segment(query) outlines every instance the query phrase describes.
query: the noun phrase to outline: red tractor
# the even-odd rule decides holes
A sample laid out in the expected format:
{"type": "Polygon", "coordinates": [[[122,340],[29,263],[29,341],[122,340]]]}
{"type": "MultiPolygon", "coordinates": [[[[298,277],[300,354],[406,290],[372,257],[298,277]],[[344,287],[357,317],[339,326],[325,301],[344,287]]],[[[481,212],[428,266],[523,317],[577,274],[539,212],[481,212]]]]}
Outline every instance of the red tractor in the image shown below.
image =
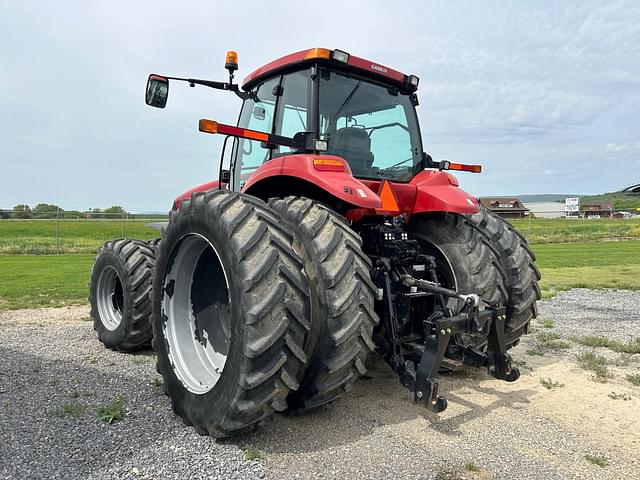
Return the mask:
{"type": "Polygon", "coordinates": [[[201,434],[223,437],[245,433],[278,411],[306,412],[338,399],[365,371],[367,356],[375,350],[383,356],[418,403],[440,413],[448,403],[438,392],[437,374],[444,368],[485,367],[495,378],[513,382],[519,375],[507,352],[527,332],[540,295],[535,258],[524,238],[507,223],[481,207],[476,198],[460,189],[450,170],[480,173],[480,166],[433,160],[423,149],[416,111],[418,78],[339,50],[315,48],[286,55],[252,72],[240,87],[234,81],[238,55],[229,51],[226,63],[230,78],[227,82],[149,75],[145,103],[165,108],[170,80],[235,92],[243,101],[237,127],[200,119],[200,132],[225,135],[218,180],[195,187],[177,198],[158,241],[115,240],[102,247],[92,271],[90,302],[99,339],[109,348],[127,352],[153,344],[166,391],[176,412],[201,434]]]}

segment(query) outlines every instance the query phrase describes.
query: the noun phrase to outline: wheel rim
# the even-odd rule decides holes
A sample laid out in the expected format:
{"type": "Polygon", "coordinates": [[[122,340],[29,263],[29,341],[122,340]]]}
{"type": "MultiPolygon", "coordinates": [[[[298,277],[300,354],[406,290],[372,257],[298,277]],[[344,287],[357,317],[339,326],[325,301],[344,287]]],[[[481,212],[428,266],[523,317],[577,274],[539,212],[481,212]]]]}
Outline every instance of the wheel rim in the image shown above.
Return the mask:
{"type": "Polygon", "coordinates": [[[106,266],[101,272],[98,280],[97,293],[97,301],[98,311],[101,322],[108,330],[112,331],[118,328],[122,321],[122,316],[124,300],[122,284],[115,268],[111,266],[106,266]]]}
{"type": "Polygon", "coordinates": [[[168,347],[168,354],[174,373],[186,389],[195,394],[205,394],[215,387],[222,374],[228,356],[231,334],[231,304],[228,278],[217,251],[207,239],[198,234],[190,234],[181,239],[173,251],[168,263],[169,267],[164,282],[162,305],[166,320],[163,326],[163,331],[168,347]]]}

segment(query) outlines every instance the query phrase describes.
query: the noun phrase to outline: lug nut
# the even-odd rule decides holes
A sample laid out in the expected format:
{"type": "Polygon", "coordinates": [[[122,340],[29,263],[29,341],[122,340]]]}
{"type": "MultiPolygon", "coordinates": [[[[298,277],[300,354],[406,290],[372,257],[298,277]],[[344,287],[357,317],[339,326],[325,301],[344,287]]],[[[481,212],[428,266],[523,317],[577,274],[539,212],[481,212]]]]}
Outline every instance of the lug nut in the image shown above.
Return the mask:
{"type": "Polygon", "coordinates": [[[447,328],[446,331],[449,335],[451,332],[451,328],[447,328]]]}
{"type": "Polygon", "coordinates": [[[423,397],[423,393],[422,391],[418,391],[416,394],[417,398],[421,399],[423,397]]]}
{"type": "Polygon", "coordinates": [[[445,335],[446,333],[447,332],[443,329],[440,331],[441,335],[445,335]]]}

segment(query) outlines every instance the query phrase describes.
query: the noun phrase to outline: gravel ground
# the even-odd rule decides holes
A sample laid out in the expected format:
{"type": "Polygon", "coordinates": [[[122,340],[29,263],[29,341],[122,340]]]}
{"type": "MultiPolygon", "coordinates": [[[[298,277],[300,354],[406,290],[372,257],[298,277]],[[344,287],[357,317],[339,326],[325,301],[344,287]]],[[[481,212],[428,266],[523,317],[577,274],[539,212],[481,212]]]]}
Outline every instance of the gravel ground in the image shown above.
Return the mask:
{"type": "MultiPolygon", "coordinates": [[[[0,312],[0,352],[3,367],[0,372],[0,478],[305,478],[510,479],[515,478],[640,479],[640,389],[624,379],[627,373],[640,372],[640,355],[622,356],[603,348],[590,349],[611,359],[612,380],[600,384],[577,365],[575,355],[588,348],[573,344],[565,350],[539,349],[534,333],[512,351],[524,374],[514,385],[496,381],[479,370],[444,376],[440,387],[449,400],[449,409],[436,416],[410,403],[395,375],[380,360],[372,359],[369,378],[358,382],[351,392],[331,406],[301,417],[279,415],[253,435],[220,442],[197,434],[172,413],[155,370],[151,351],[136,355],[119,354],[104,349],[94,335],[86,307],[0,312]],[[97,410],[120,396],[125,400],[125,419],[109,425],[98,418],[97,410]],[[564,386],[549,390],[540,385],[541,378],[550,378],[564,386]],[[602,467],[589,463],[586,454],[606,458],[607,465],[602,467]],[[250,462],[246,450],[258,452],[262,458],[250,462]]],[[[566,339],[582,335],[602,335],[624,341],[640,335],[640,292],[572,290],[540,304],[540,318],[554,320],[553,331],[566,339]]]]}

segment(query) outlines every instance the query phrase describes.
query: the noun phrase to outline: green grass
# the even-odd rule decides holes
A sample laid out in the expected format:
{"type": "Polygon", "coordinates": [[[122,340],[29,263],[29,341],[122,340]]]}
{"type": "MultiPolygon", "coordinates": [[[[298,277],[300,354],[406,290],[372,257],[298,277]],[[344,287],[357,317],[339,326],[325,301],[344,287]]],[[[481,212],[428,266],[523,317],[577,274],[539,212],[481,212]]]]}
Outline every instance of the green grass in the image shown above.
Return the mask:
{"type": "Polygon", "coordinates": [[[627,401],[631,400],[631,396],[626,392],[620,393],[613,391],[612,392],[608,394],[608,397],[615,400],[620,400],[627,401]]]}
{"type": "Polygon", "coordinates": [[[467,462],[464,466],[467,471],[472,472],[479,472],[482,470],[478,466],[471,462],[467,462]]]}
{"type": "Polygon", "coordinates": [[[595,376],[594,380],[595,380],[601,383],[606,383],[612,376],[607,367],[608,362],[605,357],[590,352],[586,352],[577,356],[578,361],[581,367],[587,370],[594,372],[595,376]]]}
{"type": "Polygon", "coordinates": [[[86,303],[88,295],[88,285],[93,257],[89,255],[62,255],[58,256],[0,256],[0,309],[13,309],[52,306],[56,307],[64,305],[86,303]]]}
{"type": "Polygon", "coordinates": [[[124,237],[128,238],[151,239],[158,237],[158,231],[152,227],[146,227],[145,224],[158,222],[163,220],[125,220],[124,227],[120,220],[60,220],[59,225],[59,243],[56,242],[56,220],[0,220],[0,254],[41,254],[68,253],[94,253],[105,241],[124,237]]]}
{"type": "Polygon", "coordinates": [[[554,218],[550,219],[542,218],[525,218],[523,219],[509,219],[510,223],[524,235],[533,244],[576,242],[583,242],[589,240],[602,240],[612,238],[640,238],[640,219],[612,219],[606,218],[586,220],[582,219],[568,220],[564,218],[554,218]]]}
{"type": "Polygon", "coordinates": [[[52,413],[56,416],[61,417],[72,417],[76,418],[84,415],[87,409],[86,406],[79,403],[66,403],[55,409],[52,413]]]}
{"type": "Polygon", "coordinates": [[[125,406],[123,397],[117,397],[114,401],[99,408],[97,413],[99,418],[105,422],[109,424],[120,421],[124,418],[125,414],[125,406]]]}
{"type": "Polygon", "coordinates": [[[599,336],[582,336],[574,339],[576,342],[589,347],[605,347],[610,349],[619,353],[636,354],[640,353],[640,336],[631,341],[627,342],[622,342],[605,337],[599,336]]]}
{"type": "Polygon", "coordinates": [[[554,332],[547,330],[542,330],[537,333],[536,338],[538,345],[542,348],[553,350],[559,350],[568,349],[571,345],[565,341],[560,339],[560,335],[554,332]]]}
{"type": "Polygon", "coordinates": [[[249,444],[245,446],[245,455],[247,460],[250,461],[254,461],[263,458],[263,454],[262,453],[258,448],[250,444],[249,444]]]}
{"type": "Polygon", "coordinates": [[[591,463],[600,467],[604,467],[608,465],[608,462],[606,458],[607,457],[595,455],[586,454],[588,455],[585,455],[585,459],[591,463]]]}
{"type": "Polygon", "coordinates": [[[558,291],[574,288],[610,288],[640,290],[640,241],[636,240],[627,241],[560,244],[534,245],[533,249],[537,257],[536,264],[541,271],[542,277],[540,284],[543,294],[543,298],[550,298],[558,291]]]}
{"type": "Polygon", "coordinates": [[[541,385],[545,387],[546,389],[551,390],[555,389],[556,388],[564,387],[564,384],[557,382],[554,381],[550,378],[541,378],[540,381],[541,385]]]}
{"type": "Polygon", "coordinates": [[[626,379],[632,384],[636,386],[640,386],[640,373],[636,373],[634,374],[630,374],[626,375],[626,379]]]}
{"type": "Polygon", "coordinates": [[[542,328],[550,329],[555,327],[555,324],[553,320],[547,319],[542,319],[537,321],[542,328]]]}

